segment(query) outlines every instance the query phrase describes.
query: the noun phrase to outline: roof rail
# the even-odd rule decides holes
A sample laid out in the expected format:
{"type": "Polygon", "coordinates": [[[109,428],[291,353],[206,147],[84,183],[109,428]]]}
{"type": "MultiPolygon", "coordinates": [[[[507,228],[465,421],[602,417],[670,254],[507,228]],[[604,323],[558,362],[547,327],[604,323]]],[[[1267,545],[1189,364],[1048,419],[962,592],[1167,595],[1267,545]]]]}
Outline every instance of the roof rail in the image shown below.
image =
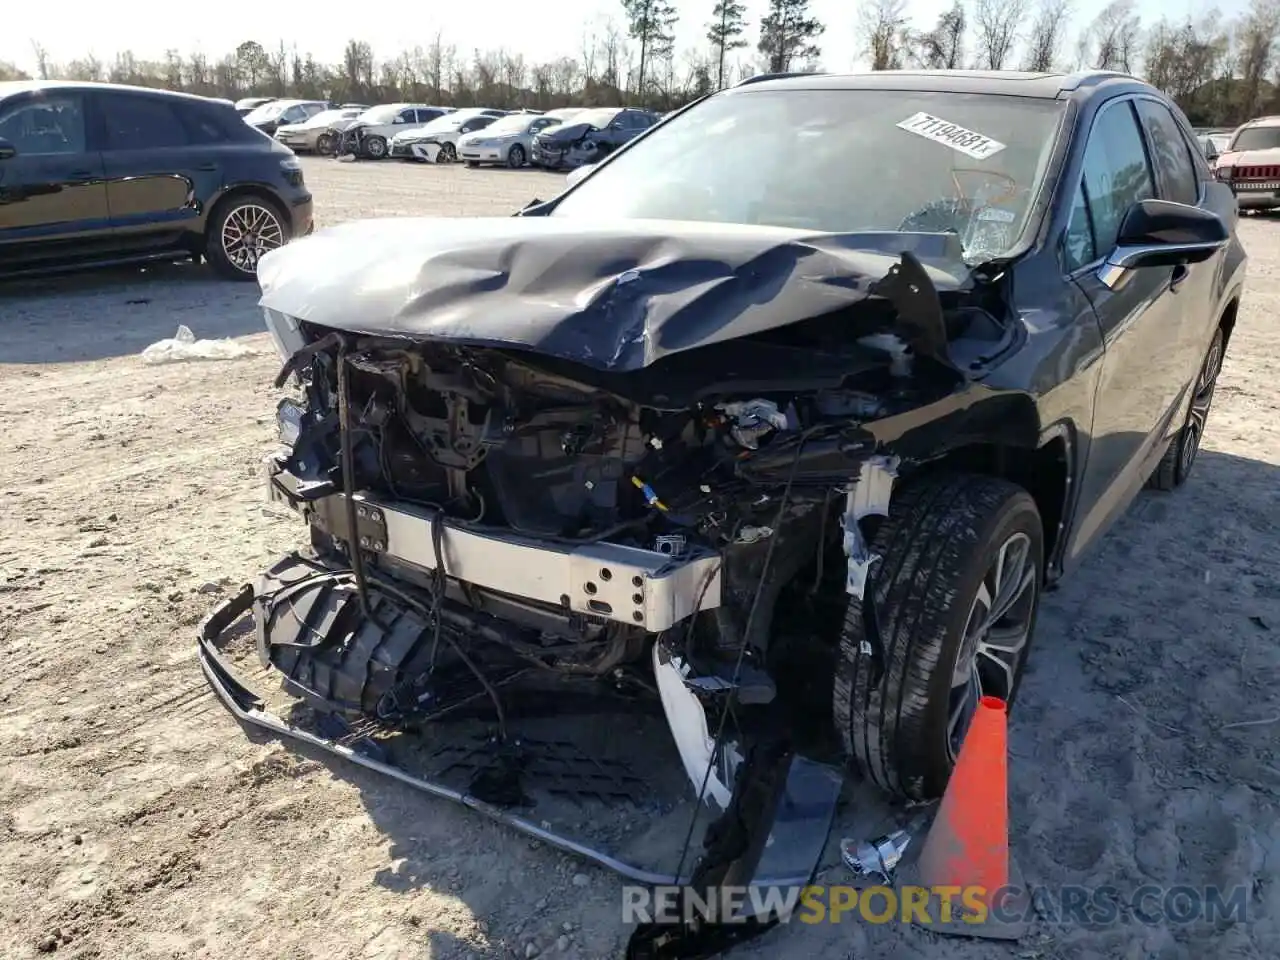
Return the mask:
{"type": "Polygon", "coordinates": [[[1108,79],[1126,79],[1138,81],[1137,77],[1131,74],[1120,71],[1104,70],[1084,70],[1069,75],[1064,78],[1061,90],[1075,90],[1087,84],[1093,84],[1108,79]]]}
{"type": "Polygon", "coordinates": [[[777,80],[811,76],[818,76],[827,75],[823,72],[794,71],[787,72],[760,74],[742,80],[733,86],[738,87],[766,81],[777,80]]]}

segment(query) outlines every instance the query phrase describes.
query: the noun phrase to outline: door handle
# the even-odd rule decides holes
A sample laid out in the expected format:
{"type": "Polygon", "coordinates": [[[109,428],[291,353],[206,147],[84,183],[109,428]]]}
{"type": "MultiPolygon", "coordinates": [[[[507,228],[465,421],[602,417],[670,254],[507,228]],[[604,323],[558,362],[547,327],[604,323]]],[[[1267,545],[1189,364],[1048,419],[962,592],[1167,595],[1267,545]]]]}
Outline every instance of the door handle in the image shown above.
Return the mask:
{"type": "Polygon", "coordinates": [[[1174,267],[1170,281],[1170,290],[1176,290],[1186,278],[1189,273],[1189,269],[1185,264],[1181,264],[1174,267]]]}

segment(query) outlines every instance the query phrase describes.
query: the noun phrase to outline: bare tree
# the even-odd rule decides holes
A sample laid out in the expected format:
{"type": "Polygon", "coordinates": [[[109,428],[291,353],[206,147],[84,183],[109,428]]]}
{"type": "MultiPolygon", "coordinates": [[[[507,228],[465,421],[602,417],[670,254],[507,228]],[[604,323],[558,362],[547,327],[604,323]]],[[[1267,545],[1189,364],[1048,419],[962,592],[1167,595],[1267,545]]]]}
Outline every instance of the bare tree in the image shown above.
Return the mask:
{"type": "Polygon", "coordinates": [[[46,48],[37,41],[32,40],[31,44],[37,68],[38,79],[47,80],[52,78],[51,65],[49,56],[46,48]]]}
{"type": "Polygon", "coordinates": [[[1240,107],[1245,117],[1256,115],[1260,106],[1262,86],[1275,61],[1275,50],[1277,39],[1280,34],[1280,2],[1276,0],[1254,0],[1239,29],[1237,43],[1242,91],[1240,107]]]}
{"type": "Polygon", "coordinates": [[[1080,51],[1082,64],[1089,64],[1098,69],[1131,73],[1136,69],[1141,33],[1141,22],[1136,10],[1135,0],[1112,0],[1098,15],[1081,36],[1080,51]]]}
{"type": "Polygon", "coordinates": [[[871,70],[901,69],[904,65],[907,44],[909,40],[906,10],[906,0],[863,0],[859,14],[860,28],[864,33],[867,52],[871,60],[871,70]]]}
{"type": "Polygon", "coordinates": [[[978,55],[977,65],[981,68],[992,70],[1002,70],[1016,43],[1019,29],[1027,13],[1027,0],[977,0],[974,18],[976,27],[978,55]]]}
{"type": "Polygon", "coordinates": [[[745,16],[746,6],[739,0],[717,0],[712,13],[712,19],[707,28],[707,39],[710,43],[715,60],[716,78],[716,89],[722,89],[725,85],[726,58],[729,52],[746,47],[747,42],[744,36],[746,27],[745,16]]]}
{"type": "Polygon", "coordinates": [[[1052,70],[1060,47],[1067,31],[1067,20],[1070,10],[1069,0],[1040,0],[1027,40],[1027,48],[1024,69],[1041,72],[1052,70]]]}

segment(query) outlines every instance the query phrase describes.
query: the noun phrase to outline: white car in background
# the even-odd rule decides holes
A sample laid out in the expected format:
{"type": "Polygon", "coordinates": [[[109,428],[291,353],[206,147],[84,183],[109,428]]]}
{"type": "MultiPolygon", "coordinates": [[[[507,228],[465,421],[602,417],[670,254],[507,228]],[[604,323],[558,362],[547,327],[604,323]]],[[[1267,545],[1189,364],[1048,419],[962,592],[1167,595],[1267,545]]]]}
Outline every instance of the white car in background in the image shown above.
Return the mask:
{"type": "Polygon", "coordinates": [[[1214,175],[1218,180],[1228,183],[1236,197],[1239,210],[1280,210],[1280,116],[1267,116],[1250,120],[1235,130],[1228,145],[1213,162],[1214,175]]]}
{"type": "Polygon", "coordinates": [[[463,136],[485,128],[506,115],[505,111],[486,108],[463,108],[454,111],[417,130],[405,131],[396,135],[391,142],[391,156],[401,158],[433,163],[452,163],[458,159],[458,140],[463,136]]]}
{"type": "Polygon", "coordinates": [[[363,108],[354,107],[327,110],[317,114],[301,124],[290,124],[278,127],[274,139],[296,151],[303,151],[327,153],[332,152],[332,143],[320,144],[321,139],[330,139],[332,135],[325,132],[333,128],[341,128],[361,115],[363,108]]]}
{"type": "Polygon", "coordinates": [[[485,129],[460,136],[457,143],[458,154],[469,167],[477,167],[484,163],[501,164],[517,169],[525,165],[530,155],[533,138],[539,132],[560,123],[578,111],[567,109],[563,111],[552,111],[545,114],[527,113],[510,114],[499,119],[485,129]]]}
{"type": "Polygon", "coordinates": [[[413,103],[395,103],[376,106],[361,113],[346,129],[361,128],[360,140],[363,154],[371,159],[382,159],[389,155],[390,145],[394,135],[402,131],[419,129],[449,113],[449,108],[413,103]]]}

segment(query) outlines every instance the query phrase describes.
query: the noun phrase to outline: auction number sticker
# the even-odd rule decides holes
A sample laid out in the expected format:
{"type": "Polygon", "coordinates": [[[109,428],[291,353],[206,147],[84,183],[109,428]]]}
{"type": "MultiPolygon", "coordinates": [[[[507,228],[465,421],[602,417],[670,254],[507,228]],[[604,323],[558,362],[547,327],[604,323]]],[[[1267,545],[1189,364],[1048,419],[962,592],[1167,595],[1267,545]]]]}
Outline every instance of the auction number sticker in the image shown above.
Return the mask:
{"type": "Polygon", "coordinates": [[[906,131],[944,145],[978,160],[986,159],[1006,148],[1005,144],[981,134],[927,113],[920,112],[900,122],[896,126],[906,131]]]}

